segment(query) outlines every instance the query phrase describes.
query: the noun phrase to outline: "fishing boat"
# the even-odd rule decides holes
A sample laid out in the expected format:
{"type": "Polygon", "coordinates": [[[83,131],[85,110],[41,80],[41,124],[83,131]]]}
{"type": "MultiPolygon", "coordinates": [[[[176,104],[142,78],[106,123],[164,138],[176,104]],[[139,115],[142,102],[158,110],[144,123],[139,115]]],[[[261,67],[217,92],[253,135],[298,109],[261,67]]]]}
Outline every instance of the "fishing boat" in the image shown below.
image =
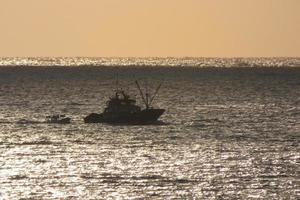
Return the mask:
{"type": "Polygon", "coordinates": [[[161,83],[157,88],[153,96],[151,96],[148,92],[144,93],[141,89],[140,85],[137,80],[135,82],[145,105],[145,108],[139,107],[141,106],[136,105],[136,100],[131,98],[125,91],[121,89],[117,89],[115,93],[107,102],[103,112],[98,114],[99,113],[92,113],[85,117],[84,120],[85,123],[98,123],[119,124],[130,124],[135,125],[148,124],[152,124],[158,121],[159,117],[165,112],[165,109],[154,108],[151,106],[158,92],[161,87],[161,83]]]}

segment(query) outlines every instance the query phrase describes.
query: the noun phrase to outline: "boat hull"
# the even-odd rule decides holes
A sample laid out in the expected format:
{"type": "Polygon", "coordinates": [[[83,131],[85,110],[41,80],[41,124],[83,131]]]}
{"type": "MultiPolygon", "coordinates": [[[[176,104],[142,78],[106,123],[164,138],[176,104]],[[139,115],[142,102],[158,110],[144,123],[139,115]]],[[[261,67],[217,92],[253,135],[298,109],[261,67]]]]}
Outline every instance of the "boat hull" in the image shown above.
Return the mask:
{"type": "Polygon", "coordinates": [[[85,117],[84,120],[85,123],[100,123],[119,124],[131,124],[135,125],[144,124],[150,124],[155,123],[158,119],[165,111],[164,109],[145,109],[138,112],[132,113],[100,113],[102,114],[93,113],[85,117]]]}

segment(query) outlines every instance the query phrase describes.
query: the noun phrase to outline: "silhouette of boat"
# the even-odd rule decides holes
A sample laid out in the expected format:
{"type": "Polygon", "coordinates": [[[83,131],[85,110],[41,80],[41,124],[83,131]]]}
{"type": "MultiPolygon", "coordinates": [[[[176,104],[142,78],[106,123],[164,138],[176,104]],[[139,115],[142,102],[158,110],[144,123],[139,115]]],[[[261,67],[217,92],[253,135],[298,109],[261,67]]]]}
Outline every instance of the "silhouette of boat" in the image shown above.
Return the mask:
{"type": "Polygon", "coordinates": [[[54,115],[50,116],[47,116],[46,119],[46,123],[51,123],[62,124],[66,124],[70,123],[71,119],[72,118],[67,117],[64,115],[54,115]]]}
{"type": "Polygon", "coordinates": [[[158,118],[166,111],[163,109],[154,109],[151,105],[157,94],[161,86],[161,84],[158,86],[152,98],[146,90],[145,96],[137,80],[135,82],[140,92],[140,94],[145,105],[145,107],[143,110],[140,106],[136,105],[136,100],[133,99],[121,89],[121,90],[117,89],[114,96],[113,96],[107,101],[107,105],[102,113],[98,114],[96,113],[92,113],[85,117],[84,120],[85,123],[98,123],[121,124],[135,125],[152,124],[157,122],[158,118]]]}

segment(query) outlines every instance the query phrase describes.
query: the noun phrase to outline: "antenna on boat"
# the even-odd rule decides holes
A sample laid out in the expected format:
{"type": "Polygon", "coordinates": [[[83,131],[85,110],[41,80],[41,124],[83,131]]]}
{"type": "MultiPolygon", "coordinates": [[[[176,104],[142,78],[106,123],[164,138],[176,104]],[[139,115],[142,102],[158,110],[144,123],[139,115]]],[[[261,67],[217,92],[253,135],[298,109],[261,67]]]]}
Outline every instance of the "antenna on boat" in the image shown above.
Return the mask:
{"type": "MultiPolygon", "coordinates": [[[[120,88],[119,84],[120,86],[119,81],[119,74],[117,71],[115,75],[116,84],[116,88],[115,89],[117,94],[120,90],[120,89],[119,86],[120,88]]],[[[122,88],[121,89],[122,91],[122,88]]]]}
{"type": "Polygon", "coordinates": [[[135,82],[137,86],[143,101],[146,106],[146,109],[150,108],[149,107],[148,101],[145,99],[144,93],[143,93],[139,84],[137,80],[135,82]]]}
{"type": "Polygon", "coordinates": [[[150,96],[148,88],[148,81],[146,78],[146,91],[145,96],[147,104],[146,102],[146,105],[148,105],[147,109],[149,106],[149,98],[150,96]]]}

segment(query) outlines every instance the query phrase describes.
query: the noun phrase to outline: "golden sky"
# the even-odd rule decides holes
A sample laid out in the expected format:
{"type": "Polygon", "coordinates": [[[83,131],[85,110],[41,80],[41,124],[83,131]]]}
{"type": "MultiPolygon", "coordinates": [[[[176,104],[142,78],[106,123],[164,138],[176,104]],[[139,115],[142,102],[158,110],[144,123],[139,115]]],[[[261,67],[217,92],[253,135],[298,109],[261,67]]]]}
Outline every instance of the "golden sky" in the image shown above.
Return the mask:
{"type": "Polygon", "coordinates": [[[163,57],[170,56],[179,57],[183,56],[202,57],[241,57],[300,56],[300,0],[0,0],[0,57],[11,56],[95,56],[100,57],[123,56],[141,57],[146,56],[156,56],[163,57]]]}

